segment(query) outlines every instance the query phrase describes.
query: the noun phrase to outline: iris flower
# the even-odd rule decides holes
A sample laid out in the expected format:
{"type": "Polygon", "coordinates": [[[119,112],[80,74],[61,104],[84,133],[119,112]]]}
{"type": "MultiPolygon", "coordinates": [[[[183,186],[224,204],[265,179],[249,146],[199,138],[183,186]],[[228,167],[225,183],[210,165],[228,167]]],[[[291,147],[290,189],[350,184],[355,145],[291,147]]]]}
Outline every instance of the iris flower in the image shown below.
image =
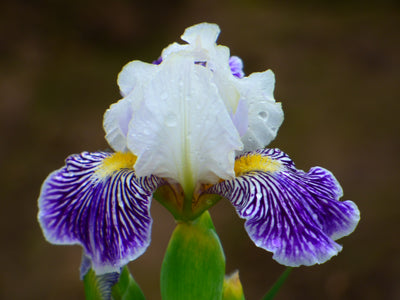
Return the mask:
{"type": "Polygon", "coordinates": [[[220,31],[216,24],[203,23],[187,28],[181,37],[186,44],[173,43],[163,50],[160,59],[153,63],[134,61],[127,64],[119,74],[118,83],[123,98],[109,107],[104,116],[104,126],[107,141],[115,152],[85,152],[69,156],[64,167],[51,173],[43,184],[38,202],[39,208],[38,219],[47,240],[54,244],[80,244],[97,275],[120,271],[121,267],[143,254],[150,243],[152,222],[150,207],[153,197],[164,205],[178,221],[191,222],[222,198],[229,200],[241,218],[245,219],[245,228],[250,238],[257,246],[273,253],[273,258],[280,263],[289,266],[311,265],[323,263],[339,252],[342,248],[335,240],[352,233],[359,220],[359,210],[352,201],[340,201],[342,189],[332,173],[322,167],[315,167],[306,172],[296,169],[289,156],[280,150],[265,148],[275,137],[283,119],[281,104],[276,102],[273,95],[275,79],[271,70],[244,76],[241,59],[230,55],[229,48],[215,44],[220,31]]]}

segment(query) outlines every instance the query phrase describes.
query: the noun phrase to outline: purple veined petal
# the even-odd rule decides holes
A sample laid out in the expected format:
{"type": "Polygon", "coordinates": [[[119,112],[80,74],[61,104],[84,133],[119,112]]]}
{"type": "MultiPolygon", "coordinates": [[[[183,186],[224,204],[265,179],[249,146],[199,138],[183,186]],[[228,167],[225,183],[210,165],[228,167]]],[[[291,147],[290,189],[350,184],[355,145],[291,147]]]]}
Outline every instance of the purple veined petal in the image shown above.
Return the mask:
{"type": "Polygon", "coordinates": [[[152,177],[137,179],[133,170],[121,167],[108,172],[104,172],[104,161],[114,155],[106,152],[84,152],[80,154],[72,155],[66,159],[66,166],[50,174],[43,184],[38,202],[39,206],[38,219],[47,240],[55,244],[79,244],[83,246],[85,255],[91,259],[92,267],[97,275],[114,272],[120,272],[121,267],[142,254],[149,245],[152,221],[150,214],[150,206],[153,191],[162,180],[152,177]]]}
{"type": "Polygon", "coordinates": [[[245,74],[244,75],[243,68],[243,63],[241,59],[237,56],[231,56],[229,59],[229,64],[231,71],[233,75],[239,78],[243,78],[245,74]]]}
{"type": "Polygon", "coordinates": [[[280,263],[289,266],[311,265],[324,263],[339,252],[342,247],[334,241],[353,232],[358,223],[360,216],[357,206],[351,201],[338,201],[342,194],[342,190],[336,179],[328,170],[318,167],[311,168],[308,173],[296,169],[294,164],[286,154],[277,149],[265,149],[245,154],[237,159],[237,161],[246,156],[253,155],[259,158],[265,157],[270,165],[263,166],[263,171],[255,169],[247,172],[233,180],[224,181],[212,187],[208,192],[218,194],[230,200],[241,218],[246,219],[245,227],[250,237],[256,245],[273,253],[273,258],[280,263]]]}

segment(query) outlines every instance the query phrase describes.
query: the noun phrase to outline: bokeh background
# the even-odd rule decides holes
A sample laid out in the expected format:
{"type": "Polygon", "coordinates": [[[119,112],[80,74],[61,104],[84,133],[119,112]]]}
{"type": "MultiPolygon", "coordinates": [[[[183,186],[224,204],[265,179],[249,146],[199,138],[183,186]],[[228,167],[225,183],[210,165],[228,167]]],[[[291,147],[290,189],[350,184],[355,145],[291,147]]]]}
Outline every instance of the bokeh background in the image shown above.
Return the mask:
{"type": "MultiPolygon", "coordinates": [[[[94,151],[108,148],[102,127],[102,117],[105,110],[120,97],[116,81],[117,75],[124,64],[135,58],[150,62],[158,57],[163,48],[180,37],[186,27],[204,21],[219,23],[222,30],[219,42],[230,47],[232,54],[243,58],[246,74],[271,68],[276,74],[275,98],[283,103],[286,118],[272,146],[281,148],[293,158],[299,168],[306,170],[317,164],[332,170],[343,186],[346,199],[353,199],[358,205],[362,214],[361,222],[354,233],[340,241],[344,246],[342,253],[323,265],[295,269],[276,299],[400,299],[400,226],[399,177],[400,23],[399,4],[394,1],[216,1],[212,0],[132,1],[3,1],[0,5],[0,164],[1,168],[0,251],[0,299],[83,299],[83,288],[78,276],[81,252],[78,246],[54,246],[45,242],[36,220],[38,195],[41,183],[50,172],[60,167],[68,155],[86,150],[94,151]]],[[[243,229],[243,223],[228,202],[221,201],[211,212],[226,253],[228,274],[239,268],[247,299],[260,299],[284,268],[272,260],[270,254],[254,246],[243,229]]],[[[173,218],[157,202],[151,207],[154,220],[152,243],[145,255],[130,264],[130,269],[149,299],[159,299],[159,273],[163,255],[174,226],[173,218]]]]}

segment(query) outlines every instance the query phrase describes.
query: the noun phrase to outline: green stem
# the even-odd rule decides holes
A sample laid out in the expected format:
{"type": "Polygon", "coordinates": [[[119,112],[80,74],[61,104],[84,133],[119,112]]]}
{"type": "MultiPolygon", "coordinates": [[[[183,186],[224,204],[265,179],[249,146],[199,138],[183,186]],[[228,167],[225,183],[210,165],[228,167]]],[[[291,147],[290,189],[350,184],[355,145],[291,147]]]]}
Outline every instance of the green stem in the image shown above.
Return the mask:
{"type": "Polygon", "coordinates": [[[193,214],[192,209],[192,204],[193,192],[194,190],[191,185],[190,188],[186,187],[183,187],[184,191],[183,213],[183,216],[187,216],[189,218],[183,218],[186,220],[190,220],[192,219],[191,216],[193,214]]]}
{"type": "Polygon", "coordinates": [[[262,299],[263,300],[269,300],[273,299],[291,272],[292,271],[292,267],[287,267],[286,269],[281,275],[270,289],[262,299]]]}

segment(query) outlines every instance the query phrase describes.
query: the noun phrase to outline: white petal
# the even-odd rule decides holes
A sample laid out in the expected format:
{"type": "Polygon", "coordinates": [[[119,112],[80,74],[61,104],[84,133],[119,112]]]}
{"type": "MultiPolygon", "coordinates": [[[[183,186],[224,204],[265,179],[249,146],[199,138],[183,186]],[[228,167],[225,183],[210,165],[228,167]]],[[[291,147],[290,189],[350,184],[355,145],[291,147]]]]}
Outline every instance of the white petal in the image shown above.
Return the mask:
{"type": "Polygon", "coordinates": [[[209,69],[193,63],[193,58],[171,53],[161,65],[160,71],[148,85],[144,93],[145,100],[130,124],[128,136],[128,148],[139,157],[135,165],[135,170],[138,176],[150,174],[175,180],[185,186],[192,186],[197,183],[215,183],[221,178],[225,179],[234,177],[233,166],[234,152],[241,149],[242,145],[239,135],[219,94],[216,85],[212,82],[213,74],[209,69]]]}
{"type": "Polygon", "coordinates": [[[164,61],[167,57],[169,55],[172,53],[175,53],[181,51],[186,50],[191,46],[189,45],[183,45],[176,43],[172,43],[162,51],[162,57],[164,61]]]}
{"type": "Polygon", "coordinates": [[[234,124],[237,129],[240,136],[242,137],[247,132],[248,128],[248,107],[246,102],[242,100],[240,100],[237,106],[236,112],[231,117],[234,124]]]}
{"type": "Polygon", "coordinates": [[[181,37],[182,40],[189,44],[183,44],[173,43],[163,50],[162,54],[163,60],[172,53],[175,53],[184,50],[188,51],[192,51],[192,56],[197,57],[198,60],[208,60],[210,59],[208,51],[214,52],[214,48],[216,47],[216,41],[218,36],[220,32],[219,26],[215,24],[205,23],[201,23],[187,28],[181,37]]]}
{"type": "Polygon", "coordinates": [[[213,72],[214,76],[214,80],[218,88],[220,94],[227,108],[233,112],[237,112],[236,111],[240,97],[240,93],[238,89],[237,80],[232,73],[230,68],[229,61],[230,53],[228,48],[224,46],[218,46],[214,49],[212,57],[209,62],[209,67],[213,72]]]}
{"type": "Polygon", "coordinates": [[[163,53],[163,58],[166,58],[169,54],[178,52],[182,55],[189,55],[193,57],[195,61],[199,61],[204,62],[206,67],[212,71],[214,76],[214,82],[218,89],[218,91],[233,119],[235,125],[241,136],[246,151],[252,151],[266,146],[275,138],[278,130],[283,120],[283,112],[280,103],[276,103],[274,99],[273,93],[275,81],[273,71],[267,71],[260,73],[254,73],[247,77],[240,79],[236,78],[232,73],[229,63],[230,53],[229,48],[215,44],[220,31],[218,26],[214,24],[202,23],[186,29],[181,38],[190,44],[181,45],[176,43],[169,46],[163,53]],[[244,115],[242,109],[237,113],[239,103],[246,104],[241,107],[247,106],[248,111],[248,116],[244,115]]]}
{"type": "Polygon", "coordinates": [[[120,88],[120,91],[123,97],[129,94],[132,90],[143,82],[146,82],[147,79],[152,77],[157,68],[157,66],[148,63],[144,63],[140,61],[132,61],[124,66],[122,70],[118,76],[118,84],[120,88]]]}
{"type": "Polygon", "coordinates": [[[118,82],[122,95],[127,96],[116,103],[111,105],[109,109],[105,112],[103,124],[106,134],[106,139],[111,147],[116,151],[124,152],[128,151],[126,138],[128,131],[128,126],[135,112],[143,99],[143,90],[145,87],[145,83],[151,79],[157,71],[158,66],[137,61],[132,61],[123,68],[118,77],[118,82]]]}
{"type": "Polygon", "coordinates": [[[190,27],[186,29],[184,33],[181,37],[182,39],[190,44],[196,44],[200,43],[202,47],[206,48],[214,45],[220,32],[219,26],[215,24],[205,23],[201,23],[190,27]]]}
{"type": "Polygon", "coordinates": [[[128,131],[128,126],[133,116],[132,105],[130,98],[124,98],[118,102],[110,106],[110,107],[105,113],[103,123],[104,128],[106,132],[106,137],[105,137],[109,144],[115,151],[124,152],[128,151],[126,138],[128,131]]]}
{"type": "Polygon", "coordinates": [[[171,44],[163,51],[162,56],[164,60],[172,53],[180,52],[181,55],[187,55],[193,57],[194,61],[199,62],[204,62],[206,67],[212,71],[214,76],[214,81],[223,100],[227,108],[230,112],[235,113],[239,101],[240,95],[234,80],[235,78],[231,71],[229,63],[230,51],[228,47],[215,44],[220,31],[218,25],[207,23],[201,23],[188,28],[185,31],[181,38],[188,43],[183,45],[175,43],[171,44]]]}
{"type": "Polygon", "coordinates": [[[236,80],[238,81],[241,98],[242,99],[247,102],[249,114],[248,117],[249,126],[247,132],[242,138],[244,145],[244,151],[251,151],[265,147],[268,144],[275,138],[278,130],[284,119],[281,103],[276,103],[273,94],[275,80],[273,72],[269,70],[261,73],[253,73],[248,77],[236,80]]]}
{"type": "Polygon", "coordinates": [[[234,151],[242,150],[244,143],[244,151],[250,151],[264,147],[274,139],[283,120],[283,113],[280,103],[276,103],[273,96],[274,76],[271,71],[256,73],[240,79],[233,75],[229,63],[230,54],[229,48],[215,44],[220,31],[218,25],[203,23],[187,28],[181,38],[189,44],[172,43],[162,52],[162,63],[157,66],[134,61],[125,66],[118,78],[121,94],[126,97],[109,108],[104,117],[104,125],[110,145],[117,151],[133,151],[139,158],[135,167],[139,175],[154,174],[181,182],[187,180],[192,183],[199,181],[212,183],[221,178],[228,178],[233,175],[232,166],[234,151]]]}

